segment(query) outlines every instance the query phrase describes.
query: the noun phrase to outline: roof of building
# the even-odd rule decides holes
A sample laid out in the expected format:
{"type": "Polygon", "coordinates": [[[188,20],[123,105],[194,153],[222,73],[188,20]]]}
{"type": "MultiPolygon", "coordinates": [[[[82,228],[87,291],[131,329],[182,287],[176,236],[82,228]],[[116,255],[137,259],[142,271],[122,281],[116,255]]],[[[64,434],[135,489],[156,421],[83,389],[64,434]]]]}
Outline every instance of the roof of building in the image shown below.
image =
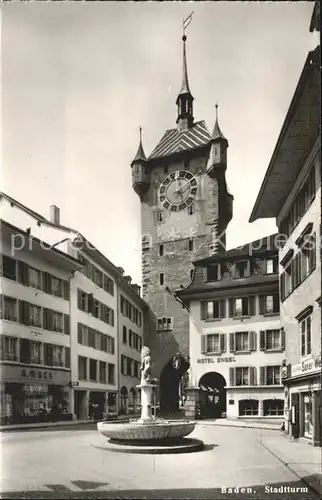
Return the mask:
{"type": "Polygon", "coordinates": [[[189,86],[188,77],[187,67],[186,54],[186,38],[185,36],[182,38],[183,42],[183,67],[182,82],[181,89],[179,95],[186,94],[191,94],[189,86]]]}
{"type": "MultiPolygon", "coordinates": [[[[118,267],[116,266],[77,230],[58,224],[54,224],[41,215],[33,211],[24,205],[3,192],[0,192],[0,196],[4,197],[11,203],[17,206],[22,210],[41,222],[54,228],[69,232],[74,234],[74,240],[72,234],[70,238],[74,245],[76,240],[81,243],[80,249],[91,256],[94,260],[99,259],[101,266],[109,271],[115,279],[118,279],[129,293],[133,295],[141,303],[142,307],[148,306],[139,295],[133,290],[132,285],[136,286],[134,283],[130,284],[124,278],[118,267]]],[[[37,239],[33,236],[35,240],[37,239]]]]}
{"type": "Polygon", "coordinates": [[[208,145],[210,138],[210,133],[204,121],[197,122],[190,128],[181,132],[176,129],[168,129],[156,147],[147,159],[149,160],[169,156],[175,153],[181,153],[179,152],[194,150],[208,145]]]}
{"type": "Polygon", "coordinates": [[[249,220],[251,222],[261,218],[273,218],[277,217],[299,174],[309,153],[313,147],[320,134],[320,46],[313,51],[309,52],[289,108],[271,159],[249,220]]]}
{"type": "Polygon", "coordinates": [[[146,161],[146,156],[143,148],[142,141],[142,129],[140,126],[140,137],[138,149],[136,154],[131,164],[132,164],[135,162],[146,161]]]}
{"type": "Polygon", "coordinates": [[[310,24],[310,32],[319,31],[320,31],[320,2],[315,2],[313,11],[310,24]]]}

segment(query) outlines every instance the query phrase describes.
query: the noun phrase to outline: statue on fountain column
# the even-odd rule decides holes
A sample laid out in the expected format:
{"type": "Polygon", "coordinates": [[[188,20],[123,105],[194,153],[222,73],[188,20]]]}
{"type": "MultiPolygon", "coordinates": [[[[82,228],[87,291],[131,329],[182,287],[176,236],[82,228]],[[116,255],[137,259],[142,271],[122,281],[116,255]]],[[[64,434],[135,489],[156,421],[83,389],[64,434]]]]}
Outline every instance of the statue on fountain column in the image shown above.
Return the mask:
{"type": "Polygon", "coordinates": [[[153,383],[152,382],[152,378],[151,369],[152,363],[150,354],[150,350],[147,346],[143,346],[141,352],[141,364],[140,368],[141,376],[141,385],[145,385],[153,383]]]}

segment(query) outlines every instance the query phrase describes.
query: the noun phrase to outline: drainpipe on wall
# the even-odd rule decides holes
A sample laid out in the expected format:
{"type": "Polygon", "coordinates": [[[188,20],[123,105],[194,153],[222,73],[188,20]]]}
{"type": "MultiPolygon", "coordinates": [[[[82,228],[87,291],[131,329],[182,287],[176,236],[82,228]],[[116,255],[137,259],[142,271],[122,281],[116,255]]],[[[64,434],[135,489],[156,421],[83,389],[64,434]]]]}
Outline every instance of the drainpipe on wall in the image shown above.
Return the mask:
{"type": "Polygon", "coordinates": [[[117,416],[119,413],[119,401],[120,379],[120,369],[121,365],[120,350],[120,336],[119,327],[120,323],[119,314],[119,283],[117,279],[116,281],[116,285],[117,283],[116,290],[117,288],[116,296],[117,300],[116,309],[116,314],[117,328],[116,330],[117,336],[116,340],[115,345],[117,345],[116,361],[117,371],[116,398],[116,406],[117,416]]]}

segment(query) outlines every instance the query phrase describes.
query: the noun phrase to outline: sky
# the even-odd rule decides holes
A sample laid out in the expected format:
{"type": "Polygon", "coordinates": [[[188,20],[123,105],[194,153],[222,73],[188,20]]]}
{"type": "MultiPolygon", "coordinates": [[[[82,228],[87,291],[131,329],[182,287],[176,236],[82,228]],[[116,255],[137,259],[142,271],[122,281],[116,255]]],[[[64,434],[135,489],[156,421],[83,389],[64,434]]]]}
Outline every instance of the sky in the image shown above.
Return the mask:
{"type": "Polygon", "coordinates": [[[205,120],[209,129],[214,128],[215,104],[219,102],[219,120],[221,129],[229,141],[227,177],[228,186],[234,197],[234,216],[228,227],[226,247],[231,248],[275,232],[274,220],[248,221],[308,52],[318,44],[317,34],[308,32],[313,8],[313,2],[49,2],[6,3],[1,6],[1,190],[44,216],[49,217],[49,206],[55,203],[61,210],[61,223],[79,231],[117,266],[122,266],[135,282],[141,283],[141,236],[139,199],[132,189],[130,165],[138,146],[140,125],[143,129],[143,143],[146,154],[150,154],[166,130],[176,126],[176,98],[180,89],[182,65],[182,19],[194,11],[192,21],[187,30],[187,54],[190,89],[194,97],[195,121],[205,120]]]}

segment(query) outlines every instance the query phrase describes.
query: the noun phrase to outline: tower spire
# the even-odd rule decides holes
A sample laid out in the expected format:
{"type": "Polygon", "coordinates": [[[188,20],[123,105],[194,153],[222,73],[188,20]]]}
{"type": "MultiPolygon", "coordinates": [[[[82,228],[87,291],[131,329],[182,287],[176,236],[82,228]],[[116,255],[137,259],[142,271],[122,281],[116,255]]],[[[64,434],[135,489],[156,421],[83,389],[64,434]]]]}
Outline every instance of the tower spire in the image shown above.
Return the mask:
{"type": "Polygon", "coordinates": [[[140,139],[139,142],[139,146],[135,157],[132,162],[132,163],[140,161],[146,161],[146,155],[145,155],[142,143],[142,128],[140,125],[139,130],[139,135],[140,139]]]}
{"type": "Polygon", "coordinates": [[[214,127],[211,138],[211,140],[215,140],[220,138],[226,140],[227,140],[221,131],[219,126],[218,119],[218,104],[217,102],[215,106],[216,110],[216,119],[214,127]]]}
{"type": "Polygon", "coordinates": [[[186,42],[187,38],[185,33],[186,27],[190,24],[192,17],[193,11],[183,22],[183,34],[182,38],[183,44],[183,63],[182,82],[181,89],[176,102],[178,109],[177,123],[179,132],[183,131],[191,127],[193,123],[193,97],[189,87],[187,65],[186,46],[186,42]]]}

